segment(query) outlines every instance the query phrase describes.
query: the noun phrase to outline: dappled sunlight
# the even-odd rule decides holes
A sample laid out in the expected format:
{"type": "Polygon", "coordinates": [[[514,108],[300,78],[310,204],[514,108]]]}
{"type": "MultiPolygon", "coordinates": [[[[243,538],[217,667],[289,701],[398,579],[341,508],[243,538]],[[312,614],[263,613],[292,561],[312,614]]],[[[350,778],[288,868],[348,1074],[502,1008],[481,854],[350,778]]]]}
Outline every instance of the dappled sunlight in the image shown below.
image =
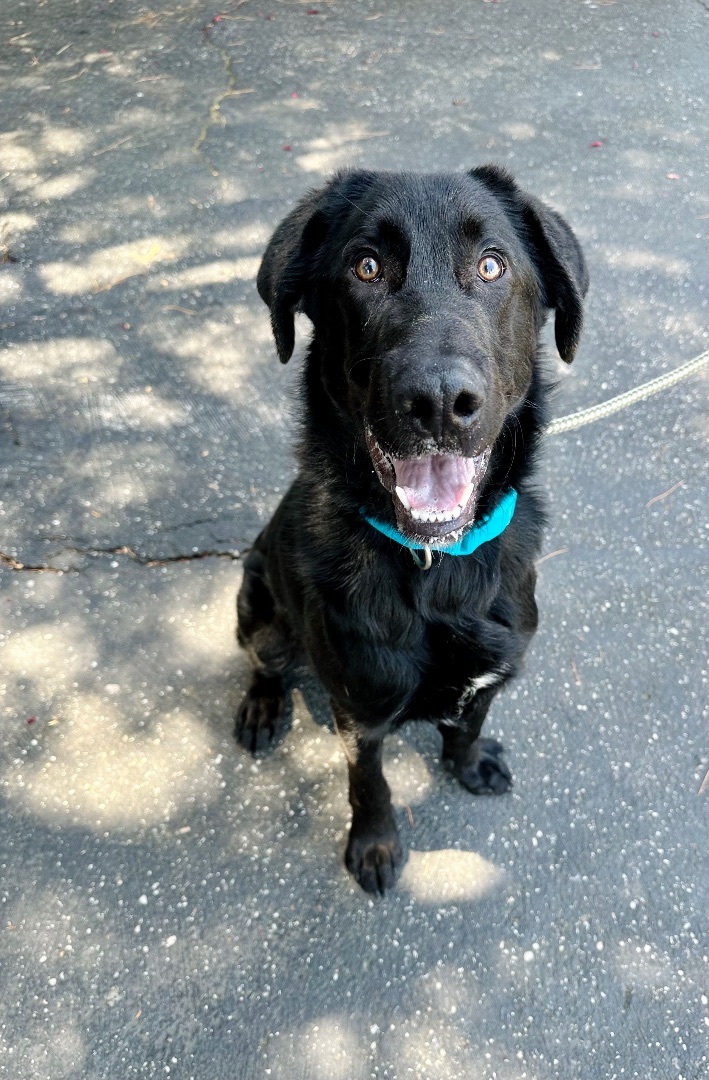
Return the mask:
{"type": "Polygon", "coordinates": [[[313,1080],[348,1080],[359,1073],[364,1063],[366,1055],[362,1042],[352,1029],[348,1017],[329,1014],[316,1019],[300,1037],[300,1051],[303,1061],[308,1061],[313,1080]]]}
{"type": "Polygon", "coordinates": [[[347,785],[345,756],[339,738],[335,733],[314,720],[302,693],[296,689],[293,693],[294,732],[289,737],[289,755],[294,768],[298,775],[308,780],[315,781],[331,777],[334,770],[340,774],[342,784],[347,785]]]}
{"type": "Polygon", "coordinates": [[[23,288],[21,277],[21,272],[17,269],[4,267],[0,279],[0,305],[7,306],[14,305],[22,294],[23,288]]]}
{"type": "MultiPolygon", "coordinates": [[[[436,727],[398,729],[385,739],[384,765],[404,854],[399,880],[383,897],[366,895],[343,864],[350,822],[347,761],[322,687],[302,671],[271,753],[252,756],[234,742],[234,710],[249,681],[248,658],[235,641],[235,598],[246,553],[296,473],[299,389],[312,323],[299,313],[293,362],[282,368],[255,278],[274,229],[305,195],[341,167],[454,171],[495,160],[566,217],[582,241],[592,275],[582,349],[554,409],[562,416],[666,373],[707,347],[699,283],[706,196],[699,182],[701,78],[681,56],[698,48],[699,10],[682,45],[669,9],[642,17],[621,3],[577,4],[561,38],[527,5],[356,5],[301,2],[149,5],[139,0],[6,5],[7,108],[0,163],[9,208],[0,214],[0,321],[8,345],[0,355],[0,441],[7,477],[0,499],[0,791],[6,811],[0,969],[9,973],[0,1010],[0,1058],[15,1080],[143,1077],[293,1080],[558,1080],[561,1075],[677,1074],[704,1067],[702,956],[691,870],[701,864],[700,839],[675,843],[688,814],[679,780],[643,815],[629,798],[608,799],[619,761],[634,761],[625,786],[651,782],[651,758],[632,752],[665,715],[683,755],[677,776],[699,770],[693,724],[698,683],[690,647],[694,572],[680,550],[702,523],[692,433],[709,426],[702,400],[709,370],[547,451],[556,534],[548,550],[579,549],[544,566],[546,606],[565,606],[564,619],[546,622],[533,661],[540,669],[495,708],[491,721],[517,761],[519,786],[507,799],[471,799],[441,765],[436,727]],[[593,563],[586,527],[596,504],[617,506],[625,472],[633,494],[593,563]],[[683,677],[640,685],[666,641],[666,621],[683,677]],[[630,575],[674,573],[673,589],[634,588],[630,575]],[[591,622],[620,579],[618,618],[591,622]],[[639,594],[645,617],[637,642],[628,597],[639,594]],[[588,697],[593,729],[565,706],[588,697]],[[635,708],[637,733],[621,722],[635,708]]],[[[559,377],[552,318],[543,338],[559,377]]]]}
{"type": "Polygon", "coordinates": [[[74,127],[63,127],[46,123],[46,116],[38,115],[37,120],[46,125],[38,142],[46,154],[62,154],[70,156],[74,156],[87,150],[93,141],[93,137],[87,132],[79,130],[74,127]]]}
{"type": "Polygon", "coordinates": [[[9,240],[23,233],[28,232],[37,227],[38,223],[38,219],[35,215],[25,212],[7,212],[0,215],[0,240],[9,240]]]}
{"type": "Polygon", "coordinates": [[[8,1032],[6,1036],[0,1035],[0,1057],[12,1062],[12,1054],[17,1058],[20,1046],[23,1055],[31,1061],[35,1076],[51,1076],[52,1080],[66,1080],[84,1073],[87,1061],[86,1036],[77,1017],[57,1016],[53,1019],[60,1022],[60,1030],[47,1031],[47,1017],[23,1023],[22,1037],[19,1041],[15,1032],[8,1032]]]}
{"type": "Polygon", "coordinates": [[[299,1028],[288,1032],[277,1032],[268,1042],[268,1048],[265,1055],[266,1073],[274,1080],[289,1080],[303,1072],[303,1063],[307,1062],[307,1080],[348,1080],[363,1075],[368,1056],[366,1046],[361,1036],[360,1025],[354,1025],[351,1017],[343,1013],[330,1013],[317,1016],[299,1028]]]}
{"type": "Polygon", "coordinates": [[[273,230],[272,226],[255,219],[250,225],[237,226],[216,230],[211,237],[216,249],[229,250],[236,247],[239,251],[250,251],[260,260],[273,230]]]}
{"type": "Polygon", "coordinates": [[[297,154],[297,164],[305,173],[327,173],[349,164],[354,156],[361,150],[360,144],[369,140],[388,136],[390,131],[373,129],[361,121],[354,120],[349,122],[330,127],[327,134],[319,136],[304,143],[307,149],[305,153],[297,154]]]}
{"type": "Polygon", "coordinates": [[[59,624],[54,620],[37,623],[30,627],[15,631],[0,643],[0,670],[2,671],[0,689],[7,690],[7,680],[31,679],[37,690],[45,699],[50,700],[88,672],[97,655],[96,642],[84,632],[84,627],[77,618],[59,624]]]}
{"type": "Polygon", "coordinates": [[[67,295],[101,291],[129,278],[147,273],[152,267],[172,262],[186,253],[192,241],[184,236],[165,237],[154,235],[123,244],[113,245],[83,256],[80,264],[76,262],[45,263],[38,271],[48,290],[57,294],[67,295]]]}
{"type": "Polygon", "coordinates": [[[17,191],[32,190],[36,198],[45,201],[67,198],[83,188],[95,178],[96,170],[85,167],[49,177],[40,170],[56,169],[60,163],[59,158],[69,159],[79,156],[88,150],[93,141],[92,137],[77,128],[48,123],[45,114],[30,114],[23,130],[0,133],[0,159],[9,181],[17,191]]]}
{"type": "MultiPolygon", "coordinates": [[[[647,140],[653,140],[658,144],[667,143],[684,147],[700,147],[703,142],[703,136],[695,131],[688,120],[688,127],[684,130],[668,127],[666,123],[663,123],[652,113],[644,117],[634,119],[638,129],[647,140]]],[[[657,156],[650,156],[651,168],[656,168],[657,156]]]]}
{"type": "Polygon", "coordinates": [[[65,374],[73,378],[96,379],[95,371],[100,370],[105,379],[107,372],[118,369],[119,357],[114,345],[104,339],[67,337],[44,341],[22,342],[0,353],[0,369],[10,378],[18,380],[30,380],[65,374]]]}
{"type": "MultiPolygon", "coordinates": [[[[245,403],[244,392],[249,386],[253,372],[261,362],[260,348],[271,347],[272,336],[267,318],[255,319],[252,313],[242,307],[231,308],[234,313],[229,323],[203,317],[193,329],[190,325],[173,346],[173,352],[187,361],[187,368],[195,384],[205,390],[217,394],[243,407],[245,403]]],[[[268,405],[259,399],[260,395],[248,402],[249,408],[272,419],[268,405]]]]}
{"type": "MultiPolygon", "coordinates": [[[[144,472],[145,467],[139,451],[136,451],[136,460],[132,467],[116,468],[112,466],[105,453],[93,456],[98,465],[96,473],[88,461],[84,462],[81,468],[77,468],[77,473],[82,473],[90,478],[104,474],[105,482],[102,493],[94,486],[95,497],[116,510],[122,510],[137,505],[147,505],[151,497],[164,487],[161,476],[147,477],[144,472]],[[140,467],[144,475],[136,475],[134,469],[140,467]]],[[[161,472],[165,469],[161,461],[161,472]]]]}
{"type": "Polygon", "coordinates": [[[161,614],[165,625],[165,633],[170,635],[172,642],[171,653],[197,667],[203,675],[220,672],[233,660],[236,652],[235,628],[236,622],[235,600],[236,596],[236,583],[230,583],[225,591],[222,582],[214,584],[211,596],[205,598],[204,602],[187,606],[182,599],[177,599],[171,604],[166,604],[161,614]]]}
{"type": "MultiPolygon", "coordinates": [[[[98,442],[87,449],[74,450],[71,460],[73,474],[84,481],[83,492],[96,511],[114,513],[134,505],[148,507],[150,500],[174,492],[175,482],[176,454],[167,447],[153,443],[145,443],[132,446],[120,456],[120,464],[114,459],[119,456],[109,443],[98,442]]],[[[111,426],[114,431],[121,430],[115,423],[111,426]]]]}
{"type": "Polygon", "coordinates": [[[97,174],[96,170],[84,166],[76,170],[64,173],[46,180],[39,181],[34,188],[34,194],[39,200],[44,201],[70,197],[93,182],[97,174]]]}
{"type": "MultiPolygon", "coordinates": [[[[231,260],[219,259],[174,272],[165,272],[165,280],[170,287],[180,289],[194,288],[212,284],[222,284],[234,281],[254,281],[261,261],[260,256],[249,256],[231,260]]],[[[148,291],[162,289],[166,286],[152,281],[148,286],[148,291]]]]}
{"type": "Polygon", "coordinates": [[[656,990],[669,994],[674,985],[681,982],[676,969],[677,965],[664,950],[649,943],[635,940],[618,942],[615,961],[618,972],[625,983],[630,983],[646,990],[656,990]]]}
{"type": "MultiPolygon", "coordinates": [[[[546,1080],[541,1074],[531,1069],[523,1062],[521,1052],[515,1056],[509,1052],[501,1038],[486,1039],[486,1049],[481,1049],[478,1028],[478,1006],[473,1006],[471,1010],[437,1006],[432,1009],[411,1011],[394,1026],[388,1040],[388,1058],[398,1063],[399,1075],[421,1080],[460,1080],[464,1077],[473,1080],[488,1076],[496,1080],[546,1080]],[[475,1032],[478,1044],[474,1046],[465,1029],[475,1032]]],[[[436,977],[433,984],[440,987],[442,980],[436,977]]]]}
{"type": "Polygon", "coordinates": [[[38,164],[38,156],[33,150],[22,144],[21,140],[24,138],[24,134],[19,132],[2,132],[0,136],[0,160],[2,160],[3,169],[16,173],[24,172],[35,169],[38,164]]]}
{"type": "Polygon", "coordinates": [[[446,903],[478,900],[501,886],[506,879],[505,873],[489,861],[476,853],[452,849],[421,851],[411,850],[400,879],[399,888],[408,892],[418,901],[424,903],[446,903]]]}
{"type": "Polygon", "coordinates": [[[169,820],[182,810],[191,796],[203,803],[216,797],[219,789],[219,774],[210,764],[209,734],[204,725],[183,708],[156,719],[147,735],[134,733],[130,719],[123,716],[118,705],[94,694],[85,694],[58,709],[58,725],[50,738],[45,736],[45,751],[39,763],[24,765],[22,772],[10,768],[3,779],[9,798],[20,803],[44,822],[78,825],[93,829],[118,828],[131,829],[169,820]]]}
{"type": "Polygon", "coordinates": [[[430,793],[433,784],[431,774],[424,757],[409,744],[400,739],[400,745],[394,757],[386,753],[384,765],[385,774],[390,787],[394,806],[410,806],[420,803],[426,799],[430,793]]]}
{"type": "Polygon", "coordinates": [[[109,397],[105,395],[105,408],[108,414],[99,412],[99,418],[108,424],[115,423],[117,416],[126,429],[155,429],[159,431],[170,427],[187,423],[189,419],[190,411],[186,405],[173,400],[168,401],[152,389],[150,391],[126,393],[109,397]]]}
{"type": "MultiPolygon", "coordinates": [[[[664,316],[660,325],[665,333],[678,337],[687,336],[702,343],[705,349],[707,341],[706,334],[706,324],[696,312],[689,311],[681,313],[675,311],[664,316]]],[[[706,372],[700,372],[694,378],[706,380],[706,372]]],[[[676,361],[672,356],[673,367],[676,361]]]]}
{"type": "Polygon", "coordinates": [[[611,266],[618,266],[622,269],[658,271],[673,277],[689,277],[692,272],[692,267],[687,260],[672,255],[661,253],[656,250],[619,248],[600,244],[596,244],[596,252],[611,266]]]}
{"type": "Polygon", "coordinates": [[[538,131],[532,124],[524,122],[511,122],[506,124],[501,125],[501,130],[508,134],[513,141],[526,141],[538,137],[538,131]]]}

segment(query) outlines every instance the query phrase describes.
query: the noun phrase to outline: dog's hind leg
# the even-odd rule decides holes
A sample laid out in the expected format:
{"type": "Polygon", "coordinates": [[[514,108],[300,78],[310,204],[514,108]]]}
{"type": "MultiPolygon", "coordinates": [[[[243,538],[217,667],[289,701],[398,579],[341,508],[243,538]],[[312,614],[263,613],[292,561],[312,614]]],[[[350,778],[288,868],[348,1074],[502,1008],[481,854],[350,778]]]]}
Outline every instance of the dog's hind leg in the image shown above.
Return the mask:
{"type": "Polygon", "coordinates": [[[239,643],[247,652],[253,666],[251,682],[237,710],[235,721],[235,737],[249,752],[256,753],[270,748],[276,738],[285,709],[286,697],[283,677],[294,664],[297,651],[291,628],[284,614],[279,611],[266,578],[266,559],[258,540],[245,560],[243,581],[237,600],[238,623],[237,636],[239,643]]]}
{"type": "Polygon", "coordinates": [[[498,691],[499,685],[478,690],[464,710],[462,717],[457,725],[438,724],[443,739],[442,760],[444,765],[468,791],[474,794],[502,794],[508,791],[512,785],[512,776],[503,757],[503,746],[494,739],[481,737],[480,732],[492,701],[498,691]]]}

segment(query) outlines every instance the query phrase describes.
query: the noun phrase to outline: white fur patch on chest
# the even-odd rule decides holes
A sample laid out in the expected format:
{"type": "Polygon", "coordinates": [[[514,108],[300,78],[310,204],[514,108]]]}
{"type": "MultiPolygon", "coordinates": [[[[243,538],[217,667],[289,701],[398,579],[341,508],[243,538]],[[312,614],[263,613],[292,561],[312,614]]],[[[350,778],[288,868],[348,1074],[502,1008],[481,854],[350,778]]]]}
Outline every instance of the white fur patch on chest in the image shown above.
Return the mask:
{"type": "Polygon", "coordinates": [[[502,681],[506,675],[506,671],[491,671],[472,679],[463,692],[458,703],[458,707],[460,711],[467,705],[480,690],[488,688],[502,681]]]}
{"type": "Polygon", "coordinates": [[[479,691],[493,686],[505,679],[509,672],[507,667],[499,670],[487,672],[472,679],[464,689],[458,701],[456,713],[439,719],[437,723],[452,727],[458,727],[461,715],[464,709],[479,691]]]}

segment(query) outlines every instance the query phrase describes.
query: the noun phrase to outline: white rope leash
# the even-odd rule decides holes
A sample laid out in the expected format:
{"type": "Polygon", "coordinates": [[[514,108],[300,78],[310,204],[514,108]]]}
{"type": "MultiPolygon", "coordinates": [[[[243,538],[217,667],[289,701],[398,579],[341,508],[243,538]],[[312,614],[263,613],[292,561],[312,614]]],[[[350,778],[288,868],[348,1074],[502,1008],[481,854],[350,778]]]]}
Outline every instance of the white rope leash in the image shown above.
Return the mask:
{"type": "Polygon", "coordinates": [[[609,416],[676,384],[693,375],[709,363],[709,350],[708,350],[672,371],[599,404],[552,421],[545,430],[546,435],[554,435],[577,429],[609,416]]]}

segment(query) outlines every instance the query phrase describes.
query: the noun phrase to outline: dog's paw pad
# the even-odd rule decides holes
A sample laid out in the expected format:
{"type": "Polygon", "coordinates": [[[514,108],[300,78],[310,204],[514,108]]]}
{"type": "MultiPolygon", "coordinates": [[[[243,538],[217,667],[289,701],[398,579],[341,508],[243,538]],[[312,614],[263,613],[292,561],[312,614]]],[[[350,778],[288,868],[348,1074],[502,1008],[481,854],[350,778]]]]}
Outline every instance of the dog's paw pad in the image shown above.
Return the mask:
{"type": "Polygon", "coordinates": [[[369,893],[382,895],[394,885],[403,856],[398,834],[395,833],[377,837],[350,837],[345,857],[346,866],[364,890],[369,893]]]}
{"type": "Polygon", "coordinates": [[[512,776],[503,756],[503,746],[494,739],[478,738],[471,748],[468,762],[462,762],[447,760],[446,765],[465,788],[473,794],[493,795],[504,794],[512,787],[512,776]]]}
{"type": "Polygon", "coordinates": [[[284,710],[284,694],[275,689],[268,692],[259,687],[252,687],[245,695],[237,711],[234,732],[237,741],[253,754],[267,750],[274,742],[284,710]]]}

